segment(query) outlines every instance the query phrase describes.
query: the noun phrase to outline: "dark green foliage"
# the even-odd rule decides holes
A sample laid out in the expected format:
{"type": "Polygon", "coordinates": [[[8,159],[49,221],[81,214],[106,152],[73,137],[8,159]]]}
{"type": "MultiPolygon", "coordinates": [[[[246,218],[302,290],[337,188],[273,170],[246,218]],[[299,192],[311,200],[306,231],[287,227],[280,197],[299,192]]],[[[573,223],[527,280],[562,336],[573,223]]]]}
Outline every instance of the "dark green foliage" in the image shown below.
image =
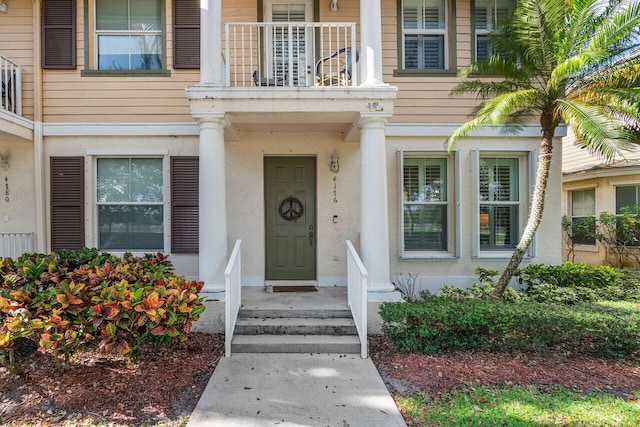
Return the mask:
{"type": "Polygon", "coordinates": [[[464,299],[456,301],[443,297],[433,297],[426,300],[410,303],[384,303],[379,310],[383,320],[383,331],[393,348],[402,351],[414,351],[433,354],[442,349],[507,349],[511,348],[532,349],[547,349],[556,348],[583,353],[618,357],[639,355],[640,347],[640,309],[634,304],[594,303],[569,306],[523,302],[518,304],[496,303],[480,299],[464,299]]]}
{"type": "Polygon", "coordinates": [[[600,300],[627,301],[635,301],[640,300],[640,275],[629,270],[618,271],[608,266],[594,266],[581,263],[567,263],[560,265],[548,265],[540,264],[528,266],[517,273],[519,282],[524,288],[524,292],[532,299],[539,302],[548,302],[570,304],[600,300]]]}

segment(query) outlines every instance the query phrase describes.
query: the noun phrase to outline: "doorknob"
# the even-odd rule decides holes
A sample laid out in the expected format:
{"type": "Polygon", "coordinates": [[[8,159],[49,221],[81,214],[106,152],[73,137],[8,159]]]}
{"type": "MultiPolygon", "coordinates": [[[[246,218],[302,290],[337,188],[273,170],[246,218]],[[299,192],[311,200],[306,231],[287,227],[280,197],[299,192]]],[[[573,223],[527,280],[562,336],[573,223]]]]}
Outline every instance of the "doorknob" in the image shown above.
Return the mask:
{"type": "Polygon", "coordinates": [[[314,243],[314,227],[315,226],[311,225],[309,227],[309,236],[310,246],[313,247],[314,243]]]}

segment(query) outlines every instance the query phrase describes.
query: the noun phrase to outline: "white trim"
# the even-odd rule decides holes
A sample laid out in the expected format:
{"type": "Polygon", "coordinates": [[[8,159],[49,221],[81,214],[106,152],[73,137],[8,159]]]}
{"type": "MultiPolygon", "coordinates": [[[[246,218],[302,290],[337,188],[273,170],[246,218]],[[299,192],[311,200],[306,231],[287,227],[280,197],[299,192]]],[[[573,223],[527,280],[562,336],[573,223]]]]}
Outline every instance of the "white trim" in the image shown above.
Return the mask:
{"type": "Polygon", "coordinates": [[[640,186],[640,180],[628,180],[624,181],[612,181],[608,182],[609,185],[614,187],[623,186],[640,186]]]}
{"type": "Polygon", "coordinates": [[[169,153],[168,150],[162,149],[136,149],[122,150],[107,149],[103,150],[87,150],[85,155],[92,156],[98,156],[121,157],[130,157],[134,156],[143,157],[149,157],[168,156],[169,153]]]}
{"type": "MultiPolygon", "coordinates": [[[[532,189],[532,176],[535,180],[535,170],[536,160],[532,159],[538,150],[517,149],[513,150],[499,150],[493,149],[485,150],[473,149],[471,153],[472,166],[471,171],[474,182],[472,200],[472,207],[473,211],[472,218],[473,223],[472,236],[472,259],[479,260],[487,260],[492,259],[499,260],[511,258],[513,252],[511,248],[503,250],[480,250],[480,221],[478,212],[481,205],[479,194],[479,183],[480,161],[481,154],[503,158],[518,158],[518,201],[510,202],[509,205],[518,205],[518,233],[515,244],[521,239],[526,223],[531,205],[532,189]]],[[[525,255],[525,259],[529,259],[535,256],[536,245],[535,236],[525,255]]]]}
{"type": "Polygon", "coordinates": [[[28,119],[11,112],[5,111],[7,110],[0,109],[0,120],[5,120],[12,123],[25,128],[32,131],[34,130],[34,122],[28,119]]]}
{"type": "Polygon", "coordinates": [[[199,127],[198,123],[192,122],[184,123],[43,123],[43,135],[46,136],[199,136],[199,127]]]}
{"type": "Polygon", "coordinates": [[[459,154],[457,150],[450,154],[441,149],[399,149],[396,153],[398,159],[398,260],[445,260],[458,259],[460,255],[460,183],[459,154]],[[405,250],[404,235],[404,208],[405,204],[403,183],[405,155],[421,159],[428,158],[445,160],[446,168],[447,201],[434,204],[447,206],[447,222],[446,237],[448,250],[435,250],[409,251],[405,250]],[[453,218],[454,226],[450,224],[453,218]],[[450,197],[453,191],[454,196],[450,197]]]}
{"type": "Polygon", "coordinates": [[[563,172],[562,182],[563,184],[580,181],[591,179],[632,175],[640,174],[640,168],[636,165],[631,166],[617,167],[585,171],[567,172],[563,172]]]}
{"type": "MultiPolygon", "coordinates": [[[[448,137],[464,123],[388,123],[386,129],[386,135],[392,137],[448,137]]],[[[531,124],[525,125],[519,133],[505,133],[506,128],[503,126],[489,127],[476,130],[471,133],[469,137],[486,137],[511,139],[518,138],[541,138],[541,129],[539,124],[531,124]]],[[[554,139],[566,136],[567,130],[566,126],[562,125],[556,129],[556,133],[554,139]]]]}

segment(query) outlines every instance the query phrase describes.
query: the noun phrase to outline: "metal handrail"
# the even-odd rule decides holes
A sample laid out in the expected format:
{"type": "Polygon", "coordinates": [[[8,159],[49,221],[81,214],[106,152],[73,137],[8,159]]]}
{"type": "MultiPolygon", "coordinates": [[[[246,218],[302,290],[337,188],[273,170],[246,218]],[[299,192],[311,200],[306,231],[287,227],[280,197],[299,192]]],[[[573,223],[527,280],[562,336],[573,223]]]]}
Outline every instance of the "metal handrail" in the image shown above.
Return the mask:
{"type": "Polygon", "coordinates": [[[232,252],[224,272],[225,280],[225,357],[231,357],[231,344],[236,323],[241,303],[241,240],[237,240],[235,244],[232,252]]]}
{"type": "Polygon", "coordinates": [[[367,325],[367,289],[368,273],[362,262],[351,241],[346,240],[347,250],[347,268],[348,290],[348,305],[352,313],[361,344],[361,358],[368,358],[367,325]]]}

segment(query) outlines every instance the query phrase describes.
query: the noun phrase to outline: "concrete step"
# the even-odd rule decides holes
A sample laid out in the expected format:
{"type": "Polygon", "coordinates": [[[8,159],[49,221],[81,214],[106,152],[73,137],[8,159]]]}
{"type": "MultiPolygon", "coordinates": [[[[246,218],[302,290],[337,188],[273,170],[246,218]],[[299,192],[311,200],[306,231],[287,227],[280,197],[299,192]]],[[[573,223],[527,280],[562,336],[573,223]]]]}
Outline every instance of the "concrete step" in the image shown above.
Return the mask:
{"type": "Polygon", "coordinates": [[[348,335],[339,336],[327,335],[234,335],[232,342],[232,353],[326,353],[349,354],[360,354],[360,342],[358,336],[348,335]]]}
{"type": "Polygon", "coordinates": [[[287,335],[357,335],[357,331],[353,320],[348,318],[239,318],[235,327],[235,334],[242,335],[287,335]]]}
{"type": "Polygon", "coordinates": [[[352,318],[351,312],[348,308],[340,309],[296,309],[292,308],[288,309],[284,309],[280,308],[276,309],[246,308],[241,308],[239,312],[239,318],[318,318],[322,319],[333,318],[352,318]]]}

